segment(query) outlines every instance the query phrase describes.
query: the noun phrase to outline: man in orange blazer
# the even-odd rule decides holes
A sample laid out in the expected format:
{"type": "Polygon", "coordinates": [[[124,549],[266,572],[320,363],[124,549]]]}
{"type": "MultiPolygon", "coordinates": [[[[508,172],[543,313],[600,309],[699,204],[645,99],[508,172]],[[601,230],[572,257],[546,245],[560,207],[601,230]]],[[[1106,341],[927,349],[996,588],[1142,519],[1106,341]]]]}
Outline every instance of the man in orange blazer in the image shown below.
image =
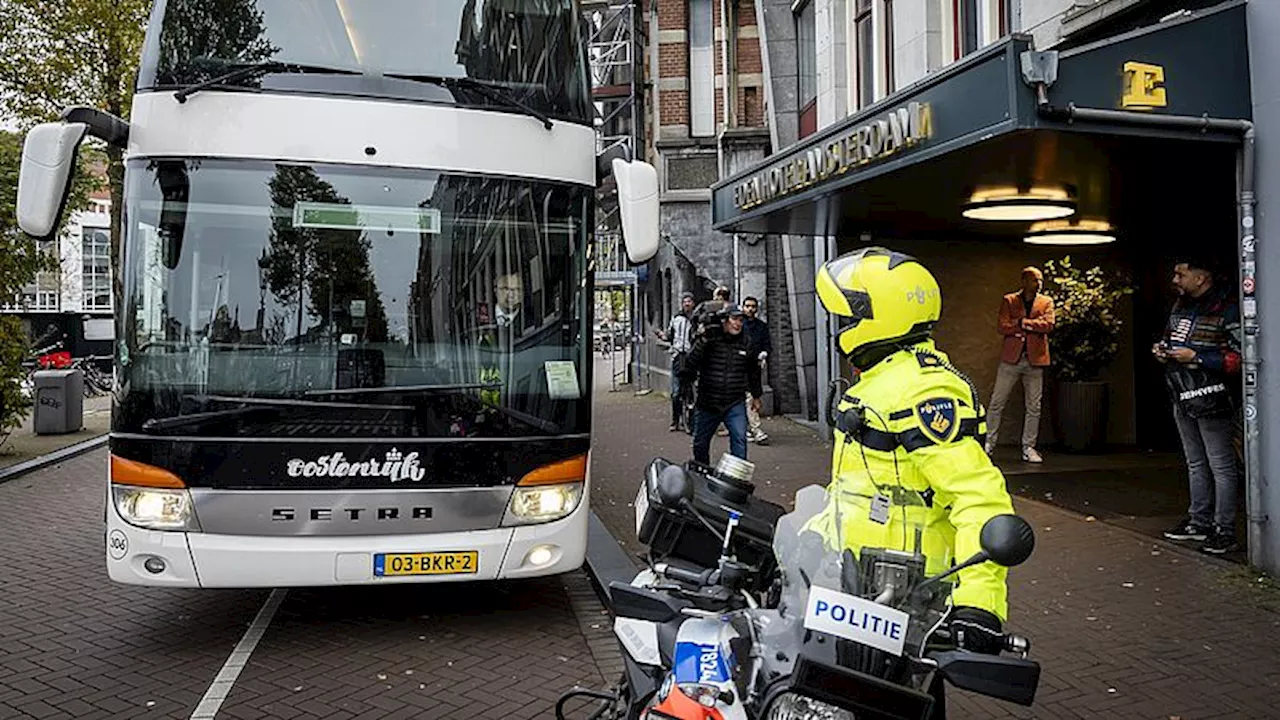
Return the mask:
{"type": "Polygon", "coordinates": [[[1021,278],[1022,290],[1004,296],[998,315],[999,331],[1004,337],[1000,363],[992,396],[988,405],[986,449],[989,455],[994,451],[1003,410],[1013,386],[1021,379],[1026,405],[1022,438],[1022,458],[1024,462],[1039,463],[1043,460],[1035,448],[1039,428],[1044,368],[1050,365],[1048,335],[1054,328],[1055,320],[1053,300],[1040,292],[1043,281],[1042,271],[1034,267],[1023,268],[1021,278]]]}

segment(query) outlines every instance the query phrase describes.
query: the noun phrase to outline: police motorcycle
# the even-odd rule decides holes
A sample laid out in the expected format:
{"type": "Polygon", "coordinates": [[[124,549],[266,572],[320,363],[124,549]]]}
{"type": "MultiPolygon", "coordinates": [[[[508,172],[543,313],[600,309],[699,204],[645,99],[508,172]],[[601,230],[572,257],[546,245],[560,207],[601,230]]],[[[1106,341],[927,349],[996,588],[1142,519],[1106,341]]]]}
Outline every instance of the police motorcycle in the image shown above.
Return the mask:
{"type": "Polygon", "coordinates": [[[575,688],[556,705],[559,720],[569,698],[586,696],[603,701],[591,718],[661,719],[862,720],[866,718],[942,718],[946,709],[935,707],[944,680],[960,688],[1023,705],[1032,705],[1039,680],[1039,664],[1027,658],[1031,643],[1018,635],[1004,635],[1004,648],[1016,658],[963,651],[945,623],[953,580],[958,571],[987,561],[1010,567],[1024,562],[1034,548],[1034,534],[1024,520],[1009,514],[990,519],[981,532],[981,552],[956,566],[928,537],[932,530],[922,520],[926,503],[917,492],[885,488],[870,497],[810,485],[798,491],[792,513],[778,514],[779,507],[742,494],[750,483],[736,483],[735,503],[720,503],[725,530],[715,565],[698,570],[686,567],[693,550],[669,539],[696,526],[665,521],[665,514],[694,519],[707,531],[720,532],[700,490],[725,493],[726,476],[748,464],[732,458],[711,474],[696,465],[687,470],[658,459],[650,467],[637,499],[638,535],[674,555],[640,573],[630,585],[611,583],[616,633],[624,650],[625,675],[608,694],[575,688]],[[776,518],[768,559],[759,554],[760,534],[738,533],[743,542],[734,544],[734,531],[746,527],[744,511],[776,518]],[[859,548],[844,548],[845,536],[864,540],[859,548]]]}
{"type": "Polygon", "coordinates": [[[646,565],[629,584],[615,581],[608,588],[615,615],[614,632],[623,651],[624,674],[615,687],[605,692],[576,687],[563,695],[555,708],[557,720],[566,720],[565,709],[572,700],[596,700],[599,707],[587,717],[620,720],[673,717],[743,719],[754,717],[746,708],[743,663],[752,651],[750,611],[777,602],[775,556],[771,545],[774,527],[786,509],[754,496],[753,464],[725,453],[715,468],[690,461],[681,466],[658,457],[647,467],[635,500],[636,537],[647,546],[646,565]],[[719,714],[701,714],[709,708],[719,714]]]}

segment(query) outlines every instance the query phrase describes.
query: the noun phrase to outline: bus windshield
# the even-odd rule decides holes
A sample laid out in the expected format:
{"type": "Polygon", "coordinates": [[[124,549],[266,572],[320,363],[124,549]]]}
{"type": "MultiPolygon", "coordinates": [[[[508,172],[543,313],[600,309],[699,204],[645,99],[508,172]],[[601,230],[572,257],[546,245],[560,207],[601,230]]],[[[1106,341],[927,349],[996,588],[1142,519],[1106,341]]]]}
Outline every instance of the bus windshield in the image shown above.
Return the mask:
{"type": "Polygon", "coordinates": [[[592,116],[586,58],[575,0],[226,0],[160,0],[155,3],[138,81],[138,90],[179,87],[201,82],[247,64],[274,62],[340,70],[346,72],[270,73],[229,84],[278,92],[315,92],[444,102],[510,110],[491,93],[468,92],[464,88],[392,78],[387,75],[471,79],[480,81],[547,115],[586,124],[592,116]]]}
{"type": "Polygon", "coordinates": [[[189,436],[264,437],[490,437],[563,435],[588,431],[589,395],[586,363],[590,361],[584,282],[591,188],[559,183],[434,172],[244,160],[150,160],[130,161],[126,192],[123,294],[117,355],[120,388],[113,420],[115,432],[189,436]]]}

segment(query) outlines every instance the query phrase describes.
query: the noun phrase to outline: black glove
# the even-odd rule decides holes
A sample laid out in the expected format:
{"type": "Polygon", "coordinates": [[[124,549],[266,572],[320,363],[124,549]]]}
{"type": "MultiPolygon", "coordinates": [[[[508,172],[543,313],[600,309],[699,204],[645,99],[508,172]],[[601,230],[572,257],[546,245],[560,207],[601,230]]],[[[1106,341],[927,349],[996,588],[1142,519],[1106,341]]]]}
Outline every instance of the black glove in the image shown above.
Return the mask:
{"type": "Polygon", "coordinates": [[[958,607],[953,610],[950,622],[951,633],[958,647],[980,653],[998,655],[1004,647],[1002,624],[998,617],[988,611],[971,607],[958,607]]]}

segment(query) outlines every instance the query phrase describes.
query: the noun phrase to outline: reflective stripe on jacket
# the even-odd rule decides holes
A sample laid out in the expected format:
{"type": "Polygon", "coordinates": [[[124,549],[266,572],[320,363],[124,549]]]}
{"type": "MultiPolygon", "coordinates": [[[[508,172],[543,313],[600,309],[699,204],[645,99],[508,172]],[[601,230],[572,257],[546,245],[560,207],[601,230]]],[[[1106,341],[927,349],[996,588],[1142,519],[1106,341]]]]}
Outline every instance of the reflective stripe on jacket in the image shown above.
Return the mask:
{"type": "MultiPolygon", "coordinates": [[[[935,572],[966,559],[980,550],[979,536],[984,523],[993,516],[1014,512],[1003,476],[984,451],[985,413],[972,386],[929,341],[890,356],[863,374],[846,393],[837,410],[841,414],[858,403],[865,408],[866,429],[847,443],[845,431],[836,429],[832,480],[828,491],[850,497],[890,496],[894,486],[917,492],[928,504],[914,509],[924,527],[923,552],[929,557],[928,570],[935,572]]],[[[953,605],[982,608],[1005,620],[1007,616],[1007,570],[990,562],[961,571],[952,598],[953,605]]],[[[864,516],[841,518],[839,531],[829,517],[811,526],[832,542],[837,531],[843,547],[879,546],[883,525],[868,525],[864,516]]]]}

